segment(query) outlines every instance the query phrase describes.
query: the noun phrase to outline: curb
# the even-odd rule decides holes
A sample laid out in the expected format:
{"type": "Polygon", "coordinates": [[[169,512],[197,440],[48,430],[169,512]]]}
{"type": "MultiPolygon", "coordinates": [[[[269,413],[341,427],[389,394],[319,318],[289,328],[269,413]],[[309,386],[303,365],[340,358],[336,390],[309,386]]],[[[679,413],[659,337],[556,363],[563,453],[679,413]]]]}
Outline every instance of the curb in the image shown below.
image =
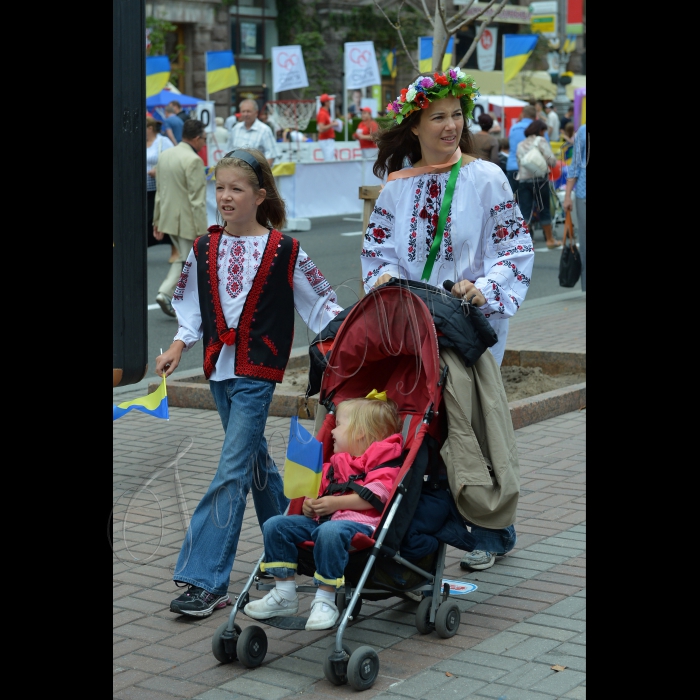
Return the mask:
{"type": "MultiPolygon", "coordinates": [[[[511,402],[509,406],[514,430],[563,414],[586,408],[586,383],[584,382],[511,402]]],[[[507,366],[541,367],[546,374],[555,375],[565,373],[586,373],[586,353],[576,353],[506,350],[502,365],[507,366]]],[[[168,406],[209,410],[217,410],[205,376],[199,370],[188,376],[168,383],[168,406]]],[[[296,416],[303,419],[315,419],[318,398],[310,397],[307,402],[304,396],[274,393],[268,416],[277,417],[289,417],[296,416]]],[[[308,354],[291,357],[288,366],[291,370],[308,366],[308,354]]],[[[160,385],[156,382],[149,384],[149,392],[154,391],[160,385]]]]}

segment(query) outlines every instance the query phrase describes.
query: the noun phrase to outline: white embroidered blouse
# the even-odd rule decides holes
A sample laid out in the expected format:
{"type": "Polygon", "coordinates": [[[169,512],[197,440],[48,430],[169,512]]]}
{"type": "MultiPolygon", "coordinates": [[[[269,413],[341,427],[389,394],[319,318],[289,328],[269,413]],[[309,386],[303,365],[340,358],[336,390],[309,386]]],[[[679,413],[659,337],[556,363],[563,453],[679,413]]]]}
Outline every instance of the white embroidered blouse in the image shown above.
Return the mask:
{"type": "MultiPolygon", "coordinates": [[[[227,326],[232,329],[237,327],[247,295],[250,291],[270,234],[259,236],[234,236],[223,234],[220,240],[217,262],[217,272],[221,304],[227,326]]],[[[313,332],[317,333],[343,309],[337,303],[336,294],[320,271],[300,247],[294,271],[293,284],[295,309],[313,332]]],[[[194,251],[191,249],[174,293],[172,304],[177,314],[179,327],[174,339],[183,341],[188,351],[203,335],[202,320],[199,299],[194,251]]],[[[223,346],[216,366],[209,380],[220,381],[234,377],[236,343],[223,346]]]]}
{"type": "MultiPolygon", "coordinates": [[[[486,298],[486,304],[480,307],[498,335],[498,342],[490,350],[499,364],[503,358],[508,330],[508,318],[514,315],[526,297],[534,262],[534,250],[531,237],[504,173],[498,165],[477,159],[460,168],[440,247],[428,283],[441,288],[444,280],[459,281],[465,279],[473,282],[486,298]]],[[[420,280],[435,234],[441,204],[450,172],[420,175],[388,182],[378,197],[365,234],[361,260],[365,289],[368,293],[378,277],[386,273],[396,277],[420,280]]]]}

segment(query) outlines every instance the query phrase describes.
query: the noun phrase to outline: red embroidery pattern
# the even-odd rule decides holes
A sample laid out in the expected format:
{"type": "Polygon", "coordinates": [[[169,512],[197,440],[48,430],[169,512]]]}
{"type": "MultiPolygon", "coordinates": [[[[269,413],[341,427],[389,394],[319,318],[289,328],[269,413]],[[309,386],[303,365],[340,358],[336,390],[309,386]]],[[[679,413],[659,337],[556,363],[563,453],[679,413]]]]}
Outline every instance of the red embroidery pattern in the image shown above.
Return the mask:
{"type": "Polygon", "coordinates": [[[288,278],[289,284],[291,289],[293,289],[293,279],[295,266],[297,261],[298,253],[300,245],[297,239],[292,239],[292,256],[291,254],[288,270],[288,278]]]}
{"type": "Polygon", "coordinates": [[[174,293],[173,298],[178,300],[182,300],[184,291],[187,284],[188,277],[192,263],[190,262],[185,262],[180,278],[176,286],[174,293]]]}
{"type": "Polygon", "coordinates": [[[234,299],[240,295],[243,289],[243,283],[244,261],[246,249],[245,244],[240,241],[233,241],[230,251],[230,257],[228,263],[228,269],[226,281],[226,289],[230,297],[234,299]]]}
{"type": "Polygon", "coordinates": [[[279,355],[278,354],[278,351],[272,340],[267,335],[263,335],[262,338],[263,342],[267,345],[275,356],[279,355]]]}
{"type": "Polygon", "coordinates": [[[331,288],[330,284],[325,278],[321,272],[311,260],[307,257],[299,261],[299,268],[304,274],[309,283],[318,296],[325,296],[330,292],[331,288]]]}

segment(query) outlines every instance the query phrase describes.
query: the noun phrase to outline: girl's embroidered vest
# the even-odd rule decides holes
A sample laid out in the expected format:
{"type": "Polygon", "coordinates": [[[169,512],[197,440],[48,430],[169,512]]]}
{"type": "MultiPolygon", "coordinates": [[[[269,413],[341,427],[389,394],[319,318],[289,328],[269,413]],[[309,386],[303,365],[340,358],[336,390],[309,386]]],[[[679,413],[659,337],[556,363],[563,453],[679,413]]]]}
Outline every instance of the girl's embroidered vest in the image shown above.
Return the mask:
{"type": "Polygon", "coordinates": [[[204,372],[207,380],[212,373],[224,344],[236,344],[234,371],[236,375],[281,382],[291,353],[294,330],[293,276],[299,248],[298,241],[272,229],[251,289],[248,294],[236,330],[227,327],[220,302],[216,261],[223,227],[210,226],[207,234],[196,239],[193,246],[197,264],[197,279],[202,319],[204,346],[204,372]]]}

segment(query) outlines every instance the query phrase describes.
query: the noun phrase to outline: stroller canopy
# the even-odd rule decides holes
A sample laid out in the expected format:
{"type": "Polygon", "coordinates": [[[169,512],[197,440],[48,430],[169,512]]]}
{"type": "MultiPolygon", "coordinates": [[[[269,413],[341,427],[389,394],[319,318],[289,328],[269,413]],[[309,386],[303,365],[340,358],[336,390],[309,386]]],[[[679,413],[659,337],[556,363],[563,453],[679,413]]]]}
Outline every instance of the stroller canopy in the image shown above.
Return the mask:
{"type": "Polygon", "coordinates": [[[382,390],[399,405],[400,411],[416,413],[423,412],[441,396],[437,387],[440,372],[437,336],[431,313],[425,303],[408,289],[397,285],[377,288],[358,302],[349,314],[336,336],[323,378],[320,395],[322,401],[332,393],[332,401],[336,405],[343,400],[364,396],[373,389],[382,390]]]}

